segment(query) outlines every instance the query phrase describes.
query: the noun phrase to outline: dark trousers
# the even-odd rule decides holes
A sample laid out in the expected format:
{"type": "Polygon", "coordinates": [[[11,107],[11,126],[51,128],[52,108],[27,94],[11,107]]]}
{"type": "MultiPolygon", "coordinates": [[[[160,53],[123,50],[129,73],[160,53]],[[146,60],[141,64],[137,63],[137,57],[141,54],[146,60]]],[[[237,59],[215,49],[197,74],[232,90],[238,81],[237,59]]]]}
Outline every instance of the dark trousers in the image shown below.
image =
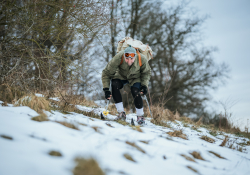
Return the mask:
{"type": "MultiPolygon", "coordinates": [[[[124,85],[128,83],[128,81],[127,80],[113,79],[112,80],[112,96],[116,104],[122,102],[122,97],[120,91],[120,89],[122,89],[124,85]]],[[[143,102],[140,93],[140,89],[141,83],[137,82],[138,83],[134,83],[131,87],[131,92],[134,99],[135,108],[140,109],[143,107],[143,102]]]]}

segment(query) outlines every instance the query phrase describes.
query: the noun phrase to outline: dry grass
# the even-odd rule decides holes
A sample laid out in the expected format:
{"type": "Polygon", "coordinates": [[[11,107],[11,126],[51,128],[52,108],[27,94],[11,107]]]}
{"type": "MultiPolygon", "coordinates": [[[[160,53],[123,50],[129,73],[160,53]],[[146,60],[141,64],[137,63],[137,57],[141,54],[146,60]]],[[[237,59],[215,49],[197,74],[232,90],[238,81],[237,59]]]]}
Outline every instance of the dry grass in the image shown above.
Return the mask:
{"type": "Polygon", "coordinates": [[[77,164],[73,170],[73,174],[76,175],[105,175],[105,174],[98,164],[97,161],[92,158],[88,159],[80,158],[76,158],[75,161],[77,164]]]}
{"type": "Polygon", "coordinates": [[[97,132],[101,134],[102,134],[100,130],[102,128],[97,126],[93,126],[90,128],[92,128],[97,132]]]}
{"type": "Polygon", "coordinates": [[[109,104],[108,109],[109,113],[112,115],[116,115],[117,114],[117,110],[115,104],[109,104]]]}
{"type": "Polygon", "coordinates": [[[190,166],[187,166],[187,168],[188,168],[194,172],[199,174],[198,171],[190,166]]]}
{"type": "Polygon", "coordinates": [[[181,116],[183,117],[180,117],[180,121],[184,122],[182,123],[194,124],[194,123],[191,118],[185,116],[181,116]]]}
{"type": "Polygon", "coordinates": [[[196,162],[193,158],[190,157],[183,154],[180,155],[185,158],[185,159],[189,161],[196,162]]]}
{"type": "Polygon", "coordinates": [[[224,140],[223,141],[223,142],[219,145],[223,147],[224,146],[225,146],[228,140],[228,136],[225,136],[224,140]]]}
{"type": "Polygon", "coordinates": [[[5,135],[0,135],[0,137],[1,137],[8,140],[13,140],[13,138],[9,136],[5,135]]]}
{"type": "Polygon", "coordinates": [[[151,122],[157,125],[168,127],[170,126],[166,123],[169,121],[173,121],[175,120],[177,115],[174,115],[170,110],[166,109],[163,109],[165,108],[159,105],[155,106],[151,106],[151,110],[153,115],[153,119],[152,117],[151,122]]]}
{"type": "Polygon", "coordinates": [[[215,140],[207,136],[204,135],[200,137],[201,139],[211,143],[214,143],[215,141],[215,140]]]}
{"type": "Polygon", "coordinates": [[[125,121],[121,120],[116,120],[116,122],[125,126],[132,126],[130,124],[125,121]]]}
{"type": "Polygon", "coordinates": [[[202,122],[203,117],[201,117],[195,124],[197,125],[195,126],[199,126],[203,123],[202,122]]]}
{"type": "Polygon", "coordinates": [[[132,157],[130,154],[126,153],[123,155],[127,160],[133,161],[131,162],[136,162],[132,157]]]}
{"type": "Polygon", "coordinates": [[[7,103],[13,103],[18,99],[25,95],[26,93],[16,88],[7,86],[5,85],[0,85],[0,100],[7,103]]]}
{"type": "Polygon", "coordinates": [[[72,129],[79,130],[78,127],[71,123],[69,123],[65,121],[55,121],[58,123],[64,126],[72,129]]]}
{"type": "Polygon", "coordinates": [[[190,153],[195,159],[204,160],[205,160],[201,155],[199,152],[195,151],[194,151],[190,153]]]}
{"type": "Polygon", "coordinates": [[[15,104],[15,106],[27,106],[39,113],[43,113],[43,110],[48,111],[50,111],[50,102],[43,97],[38,97],[34,95],[28,95],[30,96],[25,96],[18,100],[15,104]]]}
{"type": "Polygon", "coordinates": [[[149,144],[149,141],[139,140],[141,142],[145,144],[149,144]]]}
{"type": "Polygon", "coordinates": [[[48,116],[44,113],[42,113],[38,116],[30,118],[35,121],[41,122],[45,121],[49,121],[48,116]]]}
{"type": "Polygon", "coordinates": [[[209,151],[209,153],[211,153],[218,157],[218,158],[225,159],[225,158],[220,155],[219,154],[212,151],[209,151]]]}
{"type": "Polygon", "coordinates": [[[127,144],[135,148],[139,151],[145,154],[146,152],[141,148],[134,143],[132,142],[126,141],[126,145],[127,144]]]}
{"type": "Polygon", "coordinates": [[[113,126],[109,123],[104,123],[108,126],[114,128],[114,126],[113,126]]]}
{"type": "Polygon", "coordinates": [[[166,133],[173,137],[179,137],[183,139],[187,140],[187,138],[186,134],[184,134],[182,130],[174,130],[174,132],[170,132],[166,133]]]}
{"type": "Polygon", "coordinates": [[[49,155],[57,157],[62,157],[62,154],[60,152],[56,151],[51,151],[50,150],[49,155]]]}
{"type": "Polygon", "coordinates": [[[143,132],[139,125],[135,125],[137,126],[132,126],[133,129],[139,132],[143,132]]]}

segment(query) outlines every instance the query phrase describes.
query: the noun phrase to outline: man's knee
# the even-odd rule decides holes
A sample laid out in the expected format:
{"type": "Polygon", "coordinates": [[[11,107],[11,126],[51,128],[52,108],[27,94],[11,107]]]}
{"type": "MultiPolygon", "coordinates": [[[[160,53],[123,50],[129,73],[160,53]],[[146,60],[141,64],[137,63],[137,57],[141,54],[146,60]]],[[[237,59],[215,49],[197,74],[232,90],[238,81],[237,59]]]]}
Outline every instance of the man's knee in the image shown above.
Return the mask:
{"type": "Polygon", "coordinates": [[[140,95],[139,93],[139,89],[137,87],[133,87],[132,85],[131,90],[131,92],[134,98],[135,98],[140,95]]]}
{"type": "Polygon", "coordinates": [[[123,84],[122,84],[121,80],[117,79],[112,79],[112,89],[122,89],[123,88],[123,84]]]}

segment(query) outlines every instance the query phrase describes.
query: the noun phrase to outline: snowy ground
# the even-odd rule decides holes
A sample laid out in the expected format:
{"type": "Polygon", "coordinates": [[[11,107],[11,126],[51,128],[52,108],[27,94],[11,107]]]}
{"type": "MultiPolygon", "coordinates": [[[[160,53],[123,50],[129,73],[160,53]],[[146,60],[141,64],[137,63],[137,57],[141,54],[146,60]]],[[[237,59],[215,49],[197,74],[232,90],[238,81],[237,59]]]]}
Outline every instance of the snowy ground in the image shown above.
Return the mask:
{"type": "MultiPolygon", "coordinates": [[[[107,175],[117,175],[121,174],[138,175],[156,175],[177,174],[183,175],[196,174],[209,175],[213,174],[220,175],[250,175],[250,146],[244,147],[243,152],[219,146],[224,138],[224,135],[213,136],[204,128],[199,129],[201,133],[188,127],[183,127],[182,123],[178,121],[170,123],[172,129],[154,125],[148,120],[146,125],[141,128],[143,132],[139,132],[133,129],[129,126],[124,126],[113,121],[104,121],[75,113],[68,114],[64,114],[57,111],[47,112],[50,121],[42,122],[37,122],[30,119],[38,115],[35,111],[27,107],[4,107],[0,105],[0,136],[9,136],[12,140],[0,137],[0,175],[70,175],[75,165],[74,159],[77,157],[82,157],[86,158],[91,157],[95,158],[107,175]],[[171,137],[166,133],[175,129],[183,129],[183,132],[188,136],[188,140],[176,137],[171,137]],[[198,151],[205,160],[195,159],[195,163],[185,159],[181,154],[192,157],[189,152],[198,151]],[[68,128],[54,121],[66,121],[75,124],[80,130],[68,128]],[[216,143],[209,143],[200,139],[200,135],[206,135],[216,140],[216,143]],[[61,152],[62,157],[54,157],[47,154],[52,150],[61,152]],[[135,162],[126,159],[123,155],[127,153],[132,156],[135,162]],[[212,151],[221,155],[224,159],[220,159],[208,151],[212,151]],[[127,144],[128,142],[136,144],[141,150],[127,144]],[[198,171],[196,172],[192,171],[188,166],[198,171]]],[[[231,141],[233,139],[234,144],[249,141],[247,139],[230,136],[231,141]]],[[[94,109],[78,105],[78,109],[89,111],[94,109]]],[[[131,114],[127,116],[127,122],[130,122],[131,118],[136,118],[135,114],[131,114]]],[[[102,108],[95,108],[96,113],[104,109],[102,108]]],[[[108,115],[111,120],[116,116],[108,115]]]]}

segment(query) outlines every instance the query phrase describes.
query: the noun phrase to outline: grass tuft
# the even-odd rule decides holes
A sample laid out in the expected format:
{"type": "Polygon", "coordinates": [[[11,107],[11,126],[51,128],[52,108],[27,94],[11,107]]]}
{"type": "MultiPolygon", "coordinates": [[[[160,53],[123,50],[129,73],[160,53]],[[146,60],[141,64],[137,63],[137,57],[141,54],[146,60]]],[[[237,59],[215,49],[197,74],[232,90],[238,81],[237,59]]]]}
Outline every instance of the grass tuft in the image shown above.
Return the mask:
{"type": "Polygon", "coordinates": [[[196,162],[194,159],[186,155],[182,154],[180,155],[185,158],[185,159],[189,161],[196,162]]]}
{"type": "Polygon", "coordinates": [[[50,150],[49,155],[57,157],[62,157],[62,154],[60,152],[56,151],[51,151],[50,150]]]}
{"type": "Polygon", "coordinates": [[[77,164],[73,170],[73,174],[76,175],[105,175],[105,174],[98,164],[97,161],[92,158],[88,159],[80,158],[76,158],[75,160],[76,164],[77,164]]]}
{"type": "Polygon", "coordinates": [[[198,171],[190,166],[187,166],[187,168],[188,168],[194,172],[199,174],[198,171]]]}
{"type": "Polygon", "coordinates": [[[141,148],[134,143],[132,142],[126,141],[126,145],[127,144],[135,148],[139,151],[145,154],[146,152],[141,148]]]}
{"type": "Polygon", "coordinates": [[[61,122],[63,121],[55,121],[58,123],[64,126],[72,129],[79,130],[78,127],[71,123],[69,123],[65,121],[61,122]]]}
{"type": "Polygon", "coordinates": [[[223,141],[223,142],[219,145],[223,147],[224,146],[225,146],[228,140],[228,136],[225,136],[224,140],[223,141]]]}
{"type": "Polygon", "coordinates": [[[207,136],[204,135],[199,138],[203,140],[204,140],[210,143],[214,143],[215,141],[215,140],[207,136]]]}
{"type": "Polygon", "coordinates": [[[114,126],[113,126],[109,123],[104,123],[108,126],[114,128],[114,126]]]}
{"type": "Polygon", "coordinates": [[[137,126],[132,126],[133,129],[139,132],[143,132],[139,125],[135,125],[137,126]]]}
{"type": "Polygon", "coordinates": [[[149,144],[149,141],[139,140],[141,142],[145,144],[149,144]]]}
{"type": "Polygon", "coordinates": [[[42,113],[38,116],[30,118],[35,121],[41,122],[45,121],[49,121],[48,116],[44,113],[42,113]]]}
{"type": "Polygon", "coordinates": [[[199,152],[195,151],[194,151],[190,153],[195,159],[204,160],[205,160],[201,155],[199,152]]]}
{"type": "Polygon", "coordinates": [[[227,159],[223,157],[217,153],[213,152],[214,151],[209,151],[209,153],[211,153],[218,157],[218,158],[225,159],[227,159]]]}
{"type": "Polygon", "coordinates": [[[126,153],[123,155],[127,160],[133,161],[131,162],[136,162],[132,157],[130,154],[126,153]]]}
{"type": "Polygon", "coordinates": [[[5,138],[3,139],[13,140],[13,138],[9,136],[5,135],[0,135],[0,137],[5,138]]]}
{"type": "Polygon", "coordinates": [[[183,139],[188,140],[186,134],[184,134],[182,130],[174,130],[174,132],[170,132],[166,133],[173,137],[179,137],[183,139]]]}
{"type": "Polygon", "coordinates": [[[43,112],[43,110],[50,111],[50,102],[43,97],[38,97],[34,95],[28,95],[30,96],[25,96],[18,100],[15,104],[15,106],[27,106],[34,110],[40,114],[44,113],[43,112]]]}

